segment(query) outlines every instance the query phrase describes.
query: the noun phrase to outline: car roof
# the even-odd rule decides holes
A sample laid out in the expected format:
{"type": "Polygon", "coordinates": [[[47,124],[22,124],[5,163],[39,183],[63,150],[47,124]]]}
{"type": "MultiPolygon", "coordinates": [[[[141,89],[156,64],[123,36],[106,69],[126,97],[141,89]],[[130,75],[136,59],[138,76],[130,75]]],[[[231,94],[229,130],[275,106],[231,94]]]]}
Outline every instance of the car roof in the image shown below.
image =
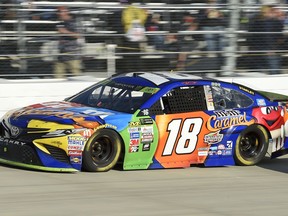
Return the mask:
{"type": "MultiPolygon", "coordinates": [[[[170,82],[186,81],[191,80],[195,81],[204,80],[214,80],[209,78],[204,78],[200,76],[190,75],[192,74],[169,72],[135,72],[133,73],[126,73],[115,76],[114,78],[131,78],[140,79],[144,82],[148,82],[153,83],[155,87],[158,87],[163,84],[170,82]]],[[[132,82],[134,81],[130,79],[131,83],[132,82]]]]}

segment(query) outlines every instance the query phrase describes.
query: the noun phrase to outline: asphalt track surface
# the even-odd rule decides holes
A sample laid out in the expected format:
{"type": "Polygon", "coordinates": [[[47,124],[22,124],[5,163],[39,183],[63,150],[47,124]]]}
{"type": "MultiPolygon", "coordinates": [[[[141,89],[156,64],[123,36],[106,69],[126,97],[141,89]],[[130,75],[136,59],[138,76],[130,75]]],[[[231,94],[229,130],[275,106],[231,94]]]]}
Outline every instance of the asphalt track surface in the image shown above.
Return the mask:
{"type": "Polygon", "coordinates": [[[0,166],[0,216],[35,216],[71,215],[120,216],[146,216],[150,215],[165,216],[190,216],[194,215],[203,216],[223,216],[238,215],[244,216],[255,215],[260,216],[267,215],[288,216],[288,155],[277,159],[271,160],[266,159],[257,166],[247,167],[216,167],[212,168],[198,167],[192,167],[184,169],[148,170],[134,171],[123,171],[115,169],[105,173],[89,173],[81,172],[72,174],[66,173],[51,173],[25,170],[8,167],[0,166]]]}

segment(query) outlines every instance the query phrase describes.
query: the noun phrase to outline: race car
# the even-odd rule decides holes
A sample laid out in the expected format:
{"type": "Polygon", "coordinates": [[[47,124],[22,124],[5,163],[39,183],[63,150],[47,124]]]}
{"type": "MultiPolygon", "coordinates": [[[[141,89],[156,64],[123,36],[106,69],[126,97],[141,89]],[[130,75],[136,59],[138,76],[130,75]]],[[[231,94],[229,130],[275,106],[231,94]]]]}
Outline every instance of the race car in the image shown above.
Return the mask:
{"type": "Polygon", "coordinates": [[[10,111],[2,117],[0,127],[0,163],[32,169],[57,172],[71,172],[84,170],[91,172],[101,172],[110,170],[117,164],[124,170],[172,168],[189,167],[194,164],[200,164],[207,166],[255,165],[267,156],[274,158],[288,153],[288,117],[286,105],[288,97],[277,94],[257,91],[242,85],[180,73],[153,73],[140,72],[122,74],[110,77],[62,101],[41,103],[10,111]]]}

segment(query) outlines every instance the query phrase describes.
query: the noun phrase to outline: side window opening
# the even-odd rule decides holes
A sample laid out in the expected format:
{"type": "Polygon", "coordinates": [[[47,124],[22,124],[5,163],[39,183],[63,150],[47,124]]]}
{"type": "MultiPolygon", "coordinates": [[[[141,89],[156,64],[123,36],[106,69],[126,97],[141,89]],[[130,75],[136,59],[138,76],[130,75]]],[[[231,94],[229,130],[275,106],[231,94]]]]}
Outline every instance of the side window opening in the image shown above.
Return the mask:
{"type": "Polygon", "coordinates": [[[229,109],[238,108],[245,108],[250,106],[253,104],[253,100],[249,97],[240,92],[233,89],[225,88],[224,88],[220,86],[212,86],[213,103],[214,103],[215,110],[229,109]]]}
{"type": "Polygon", "coordinates": [[[132,113],[136,111],[151,95],[150,93],[146,93],[144,92],[131,89],[111,86],[105,85],[107,86],[101,86],[95,89],[94,90],[89,96],[87,102],[89,106],[94,107],[103,108],[124,112],[132,113]]]}

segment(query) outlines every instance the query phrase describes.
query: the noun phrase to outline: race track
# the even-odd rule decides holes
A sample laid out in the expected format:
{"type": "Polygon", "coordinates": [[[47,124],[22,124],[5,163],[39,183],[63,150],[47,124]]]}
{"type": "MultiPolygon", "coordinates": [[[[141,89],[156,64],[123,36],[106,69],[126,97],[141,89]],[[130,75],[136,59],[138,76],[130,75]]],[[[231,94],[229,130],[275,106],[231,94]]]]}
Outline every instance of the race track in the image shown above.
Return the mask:
{"type": "Polygon", "coordinates": [[[105,173],[84,173],[64,174],[30,171],[0,166],[0,216],[34,216],[75,215],[120,216],[155,216],[190,216],[194,215],[201,216],[223,216],[238,215],[244,216],[255,215],[259,216],[267,215],[288,216],[288,186],[288,155],[274,160],[264,160],[259,166],[247,167],[220,167],[212,168],[194,167],[183,169],[130,171],[113,170],[105,173]]]}

